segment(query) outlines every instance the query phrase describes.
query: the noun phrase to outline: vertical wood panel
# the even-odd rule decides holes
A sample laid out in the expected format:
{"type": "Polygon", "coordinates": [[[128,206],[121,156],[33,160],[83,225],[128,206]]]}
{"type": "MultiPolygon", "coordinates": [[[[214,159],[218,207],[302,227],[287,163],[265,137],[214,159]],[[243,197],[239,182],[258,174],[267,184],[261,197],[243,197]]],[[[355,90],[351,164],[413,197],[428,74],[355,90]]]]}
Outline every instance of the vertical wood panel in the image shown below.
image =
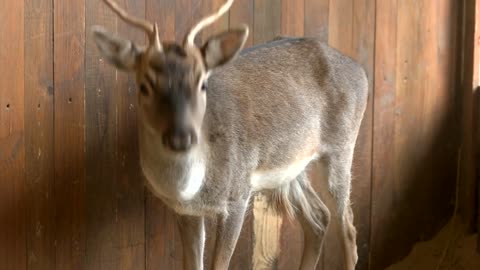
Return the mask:
{"type": "Polygon", "coordinates": [[[254,27],[254,0],[244,0],[242,1],[235,1],[231,8],[229,18],[229,28],[233,28],[237,27],[242,24],[246,24],[249,28],[249,36],[245,44],[245,48],[249,47],[253,45],[254,27]]]}
{"type": "MultiPolygon", "coordinates": [[[[117,175],[115,199],[116,198],[118,241],[119,247],[121,251],[119,263],[122,266],[118,269],[145,269],[146,263],[146,244],[145,192],[144,183],[139,164],[137,124],[137,95],[135,77],[134,73],[128,73],[117,72],[117,78],[115,92],[117,107],[117,149],[118,153],[116,162],[118,171],[117,175]]],[[[145,40],[145,34],[137,29],[126,24],[117,18],[117,32],[122,36],[139,44],[144,44],[145,40]]],[[[129,13],[140,18],[145,18],[146,6],[145,0],[124,0],[120,2],[129,12],[129,13]]]]}
{"type": "Polygon", "coordinates": [[[454,102],[455,96],[453,79],[454,71],[456,6],[455,2],[443,1],[433,3],[429,1],[401,1],[378,4],[377,13],[379,17],[377,24],[377,89],[375,101],[374,169],[375,173],[373,190],[371,251],[372,269],[382,269],[389,264],[407,254],[415,241],[429,238],[444,224],[452,208],[448,203],[453,196],[455,173],[455,158],[457,151],[454,102]],[[396,62],[386,59],[392,49],[396,50],[396,62]],[[385,249],[390,247],[394,240],[396,244],[394,253],[384,253],[385,249]],[[398,32],[396,39],[391,35],[394,31],[398,32]],[[392,69],[395,64],[395,79],[392,69]],[[384,144],[388,150],[381,150],[384,144]],[[395,104],[393,111],[391,104],[395,104]],[[397,18],[395,23],[393,17],[397,18]]]}
{"type": "MultiPolygon", "coordinates": [[[[182,252],[179,233],[177,228],[173,211],[167,207],[148,190],[146,190],[146,204],[145,215],[146,229],[145,233],[146,239],[146,270],[167,269],[182,269],[182,252]]],[[[145,18],[151,21],[157,21],[159,24],[159,29],[162,40],[169,41],[175,41],[176,37],[176,6],[183,4],[173,0],[164,0],[160,1],[154,0],[146,0],[146,11],[145,18]]]]}
{"type": "Polygon", "coordinates": [[[305,18],[305,3],[303,0],[297,1],[299,0],[282,0],[281,15],[281,34],[289,36],[304,36],[305,18]]]}
{"type": "Polygon", "coordinates": [[[86,59],[86,90],[85,94],[86,116],[86,209],[87,216],[86,229],[86,269],[119,269],[121,249],[117,249],[117,229],[115,225],[117,210],[115,204],[115,182],[118,181],[115,161],[116,157],[117,134],[116,125],[116,106],[114,97],[116,72],[112,66],[101,56],[90,32],[92,25],[101,25],[109,31],[115,32],[116,17],[102,1],[86,0],[86,59]]]}
{"type": "Polygon", "coordinates": [[[277,36],[281,33],[281,2],[277,0],[255,0],[254,5],[254,44],[259,44],[264,43],[271,40],[277,36]]]}
{"type": "Polygon", "coordinates": [[[25,149],[24,124],[24,1],[3,1],[0,5],[0,38],[2,45],[0,52],[1,65],[0,70],[1,74],[0,81],[0,195],[2,199],[0,211],[0,259],[3,268],[10,270],[26,269],[25,222],[25,149]]]}
{"type": "Polygon", "coordinates": [[[323,41],[328,42],[329,30],[328,24],[329,22],[329,4],[330,0],[305,0],[305,30],[305,36],[317,36],[323,41]]]}
{"type": "MultiPolygon", "coordinates": [[[[87,121],[86,129],[87,139],[87,252],[86,262],[88,269],[129,269],[144,268],[144,209],[143,184],[139,176],[136,137],[135,93],[134,83],[128,81],[127,74],[115,70],[101,55],[94,42],[90,31],[92,26],[98,24],[103,26],[112,32],[117,33],[126,38],[133,38],[127,33],[134,31],[138,36],[143,37],[143,32],[123,23],[102,1],[88,0],[87,5],[87,26],[86,91],[87,121]],[[118,33],[120,29],[124,29],[122,33],[118,33]]],[[[127,5],[129,1],[117,1],[133,16],[144,17],[145,7],[142,3],[137,1],[132,5],[127,5]]]]}
{"type": "Polygon", "coordinates": [[[171,10],[170,12],[174,12],[175,16],[175,40],[178,42],[182,42],[188,30],[192,27],[193,23],[193,13],[192,4],[193,0],[175,0],[175,10],[171,10]]]}
{"type": "Polygon", "coordinates": [[[337,49],[348,56],[352,56],[353,48],[352,49],[353,35],[353,10],[354,6],[353,4],[354,0],[338,0],[334,1],[330,1],[329,8],[329,22],[328,41],[329,45],[337,49]]]}
{"type": "Polygon", "coordinates": [[[459,84],[462,90],[462,116],[461,120],[462,124],[462,176],[460,186],[460,213],[466,222],[470,231],[473,231],[475,227],[475,210],[474,206],[476,202],[475,197],[478,184],[477,182],[478,176],[475,174],[480,173],[475,171],[478,162],[475,158],[475,119],[479,117],[474,115],[478,112],[475,106],[475,92],[479,82],[479,68],[480,48],[478,48],[478,43],[479,7],[479,1],[475,0],[462,0],[464,8],[461,13],[464,17],[464,25],[462,51],[463,52],[461,65],[462,69],[462,73],[459,77],[459,84]]]}
{"type": "Polygon", "coordinates": [[[353,3],[353,18],[352,55],[356,61],[362,65],[368,77],[369,89],[369,96],[367,106],[360,129],[355,148],[354,159],[352,167],[352,191],[351,198],[354,215],[354,222],[357,232],[357,250],[359,258],[357,265],[357,269],[368,269],[368,256],[369,252],[371,191],[372,183],[372,143],[373,121],[373,96],[374,82],[375,26],[375,0],[355,0],[353,3]]]}
{"type": "Polygon", "coordinates": [[[428,91],[424,102],[426,109],[426,115],[423,135],[429,144],[428,152],[429,162],[428,166],[430,181],[428,189],[431,193],[425,198],[429,200],[427,205],[431,212],[429,226],[425,226],[426,236],[434,234],[443,226],[453,209],[454,191],[456,186],[455,182],[457,170],[457,159],[459,148],[459,129],[458,112],[456,108],[456,97],[458,92],[455,88],[455,68],[458,64],[455,58],[457,47],[456,41],[457,37],[458,1],[440,0],[437,4],[429,3],[429,13],[426,32],[430,44],[425,50],[425,58],[432,64],[426,69],[427,87],[428,91]],[[444,169],[438,171],[438,166],[444,169]]]}
{"type": "Polygon", "coordinates": [[[391,225],[389,219],[391,209],[395,206],[394,179],[394,171],[395,161],[393,153],[395,153],[395,145],[393,139],[395,132],[395,120],[396,72],[397,24],[397,0],[390,0],[386,1],[377,1],[376,14],[376,35],[375,44],[376,48],[375,57],[375,81],[374,112],[375,118],[373,134],[373,165],[372,186],[371,243],[370,247],[371,269],[379,269],[377,260],[372,259],[381,256],[382,250],[384,251],[387,245],[395,241],[387,232],[391,225]]]}
{"type": "Polygon", "coordinates": [[[27,269],[49,270],[55,268],[55,248],[54,244],[55,236],[54,172],[54,166],[53,101],[53,0],[41,0],[39,1],[25,1],[25,117],[26,173],[27,195],[26,203],[27,207],[26,215],[27,249],[27,269]]]}
{"type": "Polygon", "coordinates": [[[54,118],[55,156],[55,186],[56,220],[56,269],[83,269],[85,265],[85,121],[85,95],[84,91],[85,85],[85,1],[72,1],[54,0],[54,38],[55,42],[54,51],[55,114],[54,118]]]}
{"type": "MultiPolygon", "coordinates": [[[[228,12],[218,19],[215,23],[208,27],[203,30],[203,35],[199,34],[201,35],[204,41],[211,36],[222,32],[228,29],[229,25],[229,12],[228,12]]],[[[201,13],[205,16],[207,16],[218,10],[227,0],[203,0],[203,8],[201,13]]],[[[197,22],[199,18],[197,17],[193,23],[197,22]]]]}

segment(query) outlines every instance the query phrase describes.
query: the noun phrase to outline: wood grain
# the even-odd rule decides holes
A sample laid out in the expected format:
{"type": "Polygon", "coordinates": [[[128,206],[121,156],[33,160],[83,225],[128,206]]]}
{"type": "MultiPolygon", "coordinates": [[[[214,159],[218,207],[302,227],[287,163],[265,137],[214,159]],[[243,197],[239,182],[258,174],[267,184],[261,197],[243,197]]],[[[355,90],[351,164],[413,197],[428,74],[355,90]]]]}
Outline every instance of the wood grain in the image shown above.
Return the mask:
{"type": "Polygon", "coordinates": [[[0,6],[0,38],[2,45],[0,52],[1,65],[0,70],[1,74],[0,81],[0,197],[2,201],[0,208],[0,259],[3,268],[9,270],[26,269],[26,257],[25,213],[26,209],[25,200],[25,143],[24,120],[24,63],[24,1],[4,1],[0,6]]]}
{"type": "Polygon", "coordinates": [[[277,0],[255,0],[254,5],[254,33],[253,38],[254,44],[261,44],[271,40],[275,37],[279,36],[281,32],[281,2],[277,0]]]}
{"type": "MultiPolygon", "coordinates": [[[[86,256],[87,269],[132,269],[143,266],[145,261],[144,244],[144,192],[138,169],[138,153],[136,145],[136,112],[132,106],[135,101],[134,82],[128,82],[127,74],[118,71],[102,57],[93,40],[93,35],[87,35],[86,78],[86,90],[87,122],[86,128],[87,140],[87,237],[87,252],[86,256]]],[[[133,31],[132,27],[122,23],[107,6],[100,1],[86,1],[87,21],[86,26],[88,30],[94,25],[100,24],[114,33],[124,29],[121,34],[127,38],[133,38],[127,34],[133,31]]],[[[132,15],[143,17],[145,8],[143,2],[128,3],[124,1],[119,3],[132,15]]],[[[143,32],[134,29],[137,36],[143,37],[143,32]]]]}
{"type": "Polygon", "coordinates": [[[73,1],[54,0],[54,38],[55,42],[54,51],[55,115],[54,113],[55,181],[56,227],[56,269],[85,269],[85,213],[86,198],[85,189],[85,90],[85,0],[73,1]]]}
{"type": "Polygon", "coordinates": [[[25,134],[25,155],[26,203],[27,265],[28,269],[48,270],[55,268],[55,217],[54,184],[54,136],[53,131],[54,117],[53,46],[53,4],[51,0],[41,0],[39,1],[25,1],[25,134]]]}
{"type": "Polygon", "coordinates": [[[459,77],[462,94],[462,104],[463,110],[461,119],[462,127],[462,175],[460,186],[460,213],[467,224],[469,231],[474,231],[475,227],[475,197],[478,183],[477,182],[478,176],[475,170],[477,166],[475,156],[475,122],[477,110],[474,101],[474,92],[479,82],[478,62],[480,58],[480,51],[478,47],[478,24],[479,1],[473,0],[463,0],[464,9],[461,14],[463,15],[465,28],[463,34],[462,53],[464,54],[460,56],[463,61],[461,64],[462,69],[462,73],[459,77]]]}
{"type": "Polygon", "coordinates": [[[174,12],[175,16],[175,41],[180,42],[180,43],[184,40],[185,36],[190,29],[194,24],[193,20],[193,16],[192,7],[193,0],[176,0],[175,3],[175,10],[170,10],[170,12],[174,12]]]}
{"type": "Polygon", "coordinates": [[[455,4],[444,1],[435,3],[427,1],[401,1],[385,3],[377,6],[377,14],[381,14],[377,23],[377,73],[378,91],[375,97],[375,116],[374,157],[374,184],[373,188],[371,252],[372,269],[382,269],[392,262],[407,254],[415,241],[429,239],[448,219],[452,209],[448,202],[453,198],[454,183],[456,166],[454,159],[458,150],[456,140],[455,116],[453,88],[453,57],[455,53],[455,4]],[[384,61],[386,53],[392,49],[396,48],[396,63],[384,61]],[[385,254],[384,250],[390,246],[393,240],[396,244],[396,252],[385,254]],[[391,98],[394,98],[395,110],[391,109],[391,98]],[[395,73],[395,86],[390,84],[395,73]],[[388,145],[385,150],[380,149],[381,145],[388,145]],[[387,136],[391,136],[392,129],[394,134],[389,140],[387,136]],[[396,31],[396,38],[391,36],[396,31]],[[392,29],[396,22],[396,30],[392,29]]]}
{"type": "MultiPolygon", "coordinates": [[[[395,133],[395,123],[396,71],[397,62],[396,53],[392,54],[392,52],[396,52],[397,44],[397,0],[391,0],[377,2],[376,12],[377,14],[375,47],[376,45],[375,58],[375,82],[374,111],[375,119],[373,133],[373,162],[372,185],[371,227],[370,244],[370,259],[373,256],[380,256],[381,250],[386,248],[388,244],[396,240],[388,235],[389,228],[393,225],[389,219],[391,209],[393,209],[395,204],[395,194],[393,189],[394,171],[395,161],[393,153],[395,153],[395,146],[393,138],[395,133]]],[[[379,269],[378,261],[384,260],[380,258],[371,262],[373,269],[379,269]]]]}
{"type": "MultiPolygon", "coordinates": [[[[89,34],[86,38],[86,60],[85,64],[86,74],[86,89],[85,93],[86,119],[86,207],[86,269],[120,269],[121,249],[117,248],[118,233],[116,224],[118,211],[115,200],[115,184],[118,180],[116,164],[117,143],[115,90],[116,71],[103,57],[94,42],[93,35],[89,34]]],[[[86,0],[86,31],[90,30],[95,25],[101,25],[110,31],[115,33],[116,16],[102,1],[86,0]]]]}
{"type": "Polygon", "coordinates": [[[374,115],[373,108],[373,103],[375,56],[375,12],[376,0],[355,0],[353,3],[353,19],[352,54],[357,62],[361,64],[367,75],[369,87],[369,94],[368,101],[360,129],[355,148],[354,159],[352,167],[352,191],[351,198],[354,215],[354,222],[357,232],[357,250],[359,258],[356,269],[368,269],[368,259],[370,240],[371,193],[372,183],[372,147],[373,119],[374,115]]]}
{"type": "Polygon", "coordinates": [[[304,31],[306,36],[315,36],[320,38],[323,42],[328,42],[329,32],[329,11],[330,13],[329,4],[330,0],[305,0],[305,13],[304,24],[305,22],[304,31]]]}
{"type": "MultiPolygon", "coordinates": [[[[221,17],[212,25],[204,29],[200,35],[199,33],[199,38],[201,38],[203,42],[206,42],[208,38],[209,38],[213,35],[221,33],[229,28],[229,17],[230,11],[221,17]]],[[[203,16],[196,18],[193,23],[197,23],[199,19],[204,16],[207,16],[217,11],[226,1],[224,0],[205,0],[201,2],[203,6],[201,13],[203,16]]]]}
{"type": "Polygon", "coordinates": [[[304,36],[305,18],[305,1],[289,0],[281,0],[281,31],[282,35],[293,36],[304,36]]]}
{"type": "Polygon", "coordinates": [[[328,35],[328,44],[343,53],[349,56],[353,56],[353,28],[354,0],[339,0],[337,1],[330,1],[329,8],[329,20],[328,24],[329,28],[328,35]]]}
{"type": "Polygon", "coordinates": [[[253,42],[254,30],[254,0],[244,0],[242,1],[235,1],[230,10],[229,19],[229,28],[231,29],[239,26],[243,23],[249,27],[249,35],[245,45],[245,48],[252,46],[253,42]]]}
{"type": "MultiPolygon", "coordinates": [[[[137,129],[137,95],[135,77],[134,73],[128,73],[117,72],[115,91],[114,93],[116,102],[117,118],[117,157],[116,161],[117,173],[115,196],[116,199],[118,243],[118,249],[120,249],[120,269],[146,269],[146,246],[145,231],[146,227],[145,208],[145,193],[143,177],[139,164],[139,159],[137,129]]],[[[117,18],[117,30],[118,34],[135,42],[142,45],[146,41],[144,33],[126,24],[117,18]]],[[[131,14],[140,18],[145,17],[146,5],[145,0],[125,0],[121,2],[131,14]]]]}
{"type": "Polygon", "coordinates": [[[253,269],[277,269],[278,261],[281,248],[280,245],[280,240],[282,224],[283,220],[281,216],[276,215],[268,205],[266,197],[260,194],[254,198],[253,205],[254,227],[255,241],[253,255],[253,269]]]}

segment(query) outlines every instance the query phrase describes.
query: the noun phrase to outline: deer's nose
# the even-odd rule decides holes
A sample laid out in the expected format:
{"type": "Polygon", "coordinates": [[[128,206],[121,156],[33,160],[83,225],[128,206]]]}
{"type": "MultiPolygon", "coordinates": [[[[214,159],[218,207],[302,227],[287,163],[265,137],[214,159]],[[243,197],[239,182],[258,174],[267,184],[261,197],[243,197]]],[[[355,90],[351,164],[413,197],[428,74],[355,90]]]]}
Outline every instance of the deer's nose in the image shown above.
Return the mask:
{"type": "Polygon", "coordinates": [[[166,132],[163,137],[164,146],[172,150],[177,152],[188,151],[197,141],[196,137],[194,133],[191,129],[183,128],[177,128],[166,132]]]}

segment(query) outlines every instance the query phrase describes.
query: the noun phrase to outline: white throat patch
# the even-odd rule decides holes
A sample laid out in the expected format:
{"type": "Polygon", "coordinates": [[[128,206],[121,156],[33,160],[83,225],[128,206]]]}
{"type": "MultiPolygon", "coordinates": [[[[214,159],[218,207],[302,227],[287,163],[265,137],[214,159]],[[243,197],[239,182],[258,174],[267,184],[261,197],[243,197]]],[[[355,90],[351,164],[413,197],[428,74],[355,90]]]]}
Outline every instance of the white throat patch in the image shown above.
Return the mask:
{"type": "Polygon", "coordinates": [[[197,194],[201,187],[204,181],[205,175],[205,165],[202,161],[197,161],[192,164],[190,169],[186,176],[186,181],[182,191],[180,191],[180,196],[181,196],[183,200],[189,200],[191,199],[197,194]]]}

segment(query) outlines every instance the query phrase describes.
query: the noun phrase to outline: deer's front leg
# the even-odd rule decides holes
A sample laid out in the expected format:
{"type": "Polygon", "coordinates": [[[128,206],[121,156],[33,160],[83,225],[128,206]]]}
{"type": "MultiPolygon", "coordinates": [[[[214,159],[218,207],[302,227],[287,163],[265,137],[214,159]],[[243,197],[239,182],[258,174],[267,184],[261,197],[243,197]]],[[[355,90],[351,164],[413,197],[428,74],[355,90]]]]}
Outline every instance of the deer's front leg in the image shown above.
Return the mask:
{"type": "Polygon", "coordinates": [[[183,248],[183,264],[185,270],[203,270],[203,258],[205,238],[204,219],[203,217],[189,216],[181,216],[179,215],[177,219],[181,236],[183,248]]]}
{"type": "Polygon", "coordinates": [[[217,227],[217,233],[213,265],[213,270],[227,270],[242,228],[243,223],[246,210],[248,206],[249,198],[248,199],[230,203],[228,216],[220,216],[217,227]]]}

